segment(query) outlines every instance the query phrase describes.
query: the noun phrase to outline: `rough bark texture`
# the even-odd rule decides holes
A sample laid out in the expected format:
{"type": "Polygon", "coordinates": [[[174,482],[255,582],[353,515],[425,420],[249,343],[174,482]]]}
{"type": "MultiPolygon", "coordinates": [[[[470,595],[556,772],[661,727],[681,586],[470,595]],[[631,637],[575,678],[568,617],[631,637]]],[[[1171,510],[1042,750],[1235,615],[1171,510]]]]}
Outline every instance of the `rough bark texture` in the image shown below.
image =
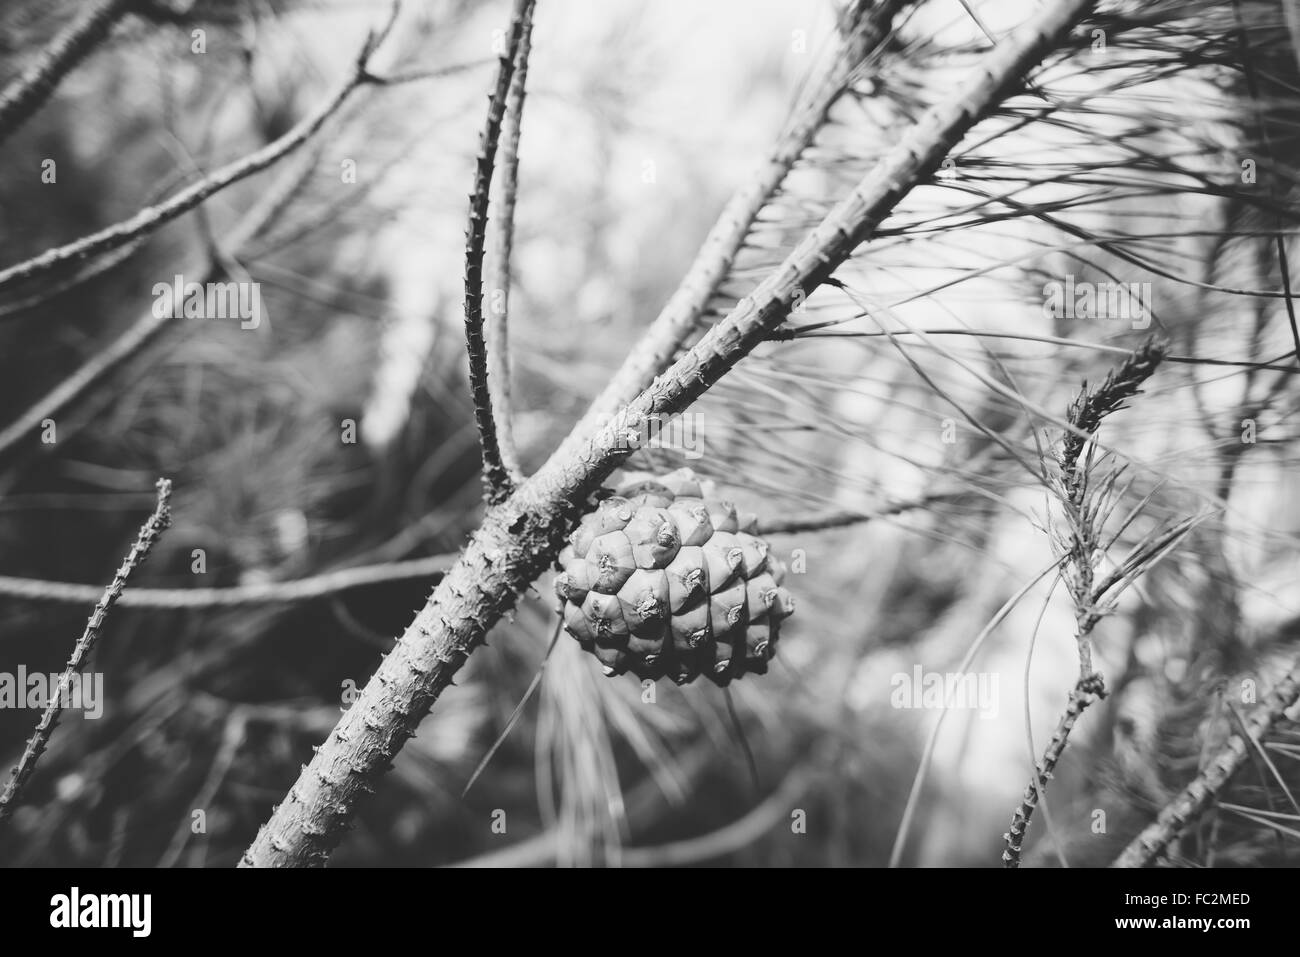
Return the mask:
{"type": "Polygon", "coordinates": [[[519,151],[523,113],[526,96],[527,70],[531,47],[532,13],[531,7],[525,14],[502,130],[502,157],[498,174],[499,181],[498,220],[493,238],[492,277],[489,281],[489,292],[494,298],[487,318],[488,364],[488,383],[491,392],[502,465],[515,483],[523,479],[513,432],[513,402],[509,344],[509,307],[515,212],[517,198],[519,151]]]}
{"type": "Polygon", "coordinates": [[[1034,780],[1026,788],[1021,803],[1014,812],[1009,831],[1003,835],[1006,846],[1002,855],[1003,866],[1007,868],[1016,868],[1020,866],[1023,843],[1032,815],[1045,791],[1066,746],[1075,723],[1087,708],[1105,695],[1104,684],[1100,674],[1093,673],[1081,678],[1070,693],[1067,708],[1063,714],[1045,752],[1034,780]]]}
{"type": "Polygon", "coordinates": [[[428,601],[267,822],[241,860],[241,866],[321,866],[339,840],[362,795],[367,792],[482,638],[553,558],[592,491],[635,449],[628,440],[651,415],[670,415],[683,410],[769,334],[787,315],[794,299],[822,284],[909,190],[937,167],[950,148],[1054,47],[1058,38],[1092,6],[1091,0],[1057,0],[999,44],[949,100],[929,111],[767,279],[602,429],[556,453],[543,468],[488,514],[457,565],[445,576],[428,601]]]}
{"type": "Polygon", "coordinates": [[[1175,839],[1207,809],[1263,736],[1282,720],[1300,721],[1300,661],[1274,687],[1263,703],[1244,723],[1252,743],[1235,733],[1190,784],[1162,810],[1155,820],[1134,839],[1111,866],[1119,868],[1147,867],[1157,862],[1175,839]]]}
{"type": "Polygon", "coordinates": [[[466,235],[464,316],[469,366],[469,381],[482,452],[484,481],[489,504],[497,504],[513,490],[514,482],[502,459],[489,383],[488,359],[484,332],[483,299],[483,271],[490,190],[500,134],[516,60],[534,0],[516,0],[506,46],[502,53],[495,87],[490,97],[488,112],[475,165],[474,187],[471,194],[466,235]]]}

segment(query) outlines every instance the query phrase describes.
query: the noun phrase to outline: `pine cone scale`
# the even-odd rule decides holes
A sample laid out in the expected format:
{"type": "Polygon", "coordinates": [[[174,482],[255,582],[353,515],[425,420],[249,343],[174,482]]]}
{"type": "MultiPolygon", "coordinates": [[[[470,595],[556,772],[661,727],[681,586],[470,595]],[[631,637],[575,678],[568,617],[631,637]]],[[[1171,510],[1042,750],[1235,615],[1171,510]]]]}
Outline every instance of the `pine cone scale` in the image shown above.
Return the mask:
{"type": "Polygon", "coordinates": [[[709,487],[687,468],[663,477],[633,477],[583,519],[558,559],[562,570],[554,586],[564,605],[563,628],[600,661],[609,675],[630,671],[643,678],[667,676],[681,685],[702,674],[721,686],[748,673],[764,673],[777,641],[779,622],[793,612],[793,602],[781,584],[784,570],[756,529],[756,515],[738,513],[733,505],[713,498],[709,487]]]}

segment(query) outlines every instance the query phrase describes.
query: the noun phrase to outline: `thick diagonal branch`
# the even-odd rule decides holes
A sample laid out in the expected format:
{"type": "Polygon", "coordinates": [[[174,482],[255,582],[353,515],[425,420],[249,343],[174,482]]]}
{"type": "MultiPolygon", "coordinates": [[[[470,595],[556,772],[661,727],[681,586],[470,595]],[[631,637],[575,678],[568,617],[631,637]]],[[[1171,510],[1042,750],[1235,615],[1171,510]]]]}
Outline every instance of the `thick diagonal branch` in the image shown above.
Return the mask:
{"type": "Polygon", "coordinates": [[[787,316],[796,297],[822,284],[912,188],[925,179],[976,121],[989,114],[1091,6],[1090,0],[1057,0],[1002,42],[948,99],[925,114],[764,282],[604,427],[563,455],[556,454],[501,505],[491,508],[460,559],[440,584],[261,830],[241,861],[242,866],[306,866],[323,864],[355,812],[357,803],[391,761],[488,631],[515,603],[519,595],[550,563],[592,492],[633,450],[628,440],[652,415],[680,413],[761,342],[787,316]]]}
{"type": "MultiPolygon", "coordinates": [[[[842,46],[810,86],[760,167],[729,199],[674,294],[572,432],[569,440],[576,442],[647,387],[655,376],[665,370],[693,333],[698,322],[729,273],[760,213],[772,200],[793,167],[825,125],[830,109],[850,85],[851,77],[866,57],[889,36],[894,19],[913,0],[881,0],[873,5],[861,0],[856,0],[848,12],[842,46]]],[[[569,454],[571,444],[560,451],[569,454]]]]}

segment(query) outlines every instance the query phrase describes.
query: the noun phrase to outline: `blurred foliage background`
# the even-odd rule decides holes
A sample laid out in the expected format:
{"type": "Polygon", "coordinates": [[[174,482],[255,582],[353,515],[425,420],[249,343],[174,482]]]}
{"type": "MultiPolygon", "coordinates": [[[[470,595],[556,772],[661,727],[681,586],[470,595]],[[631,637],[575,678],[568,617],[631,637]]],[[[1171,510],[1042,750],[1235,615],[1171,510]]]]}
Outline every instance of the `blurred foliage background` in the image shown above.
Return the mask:
{"type": "MultiPolygon", "coordinates": [[[[1118,472],[1112,563],[1184,518],[1196,524],[1097,625],[1095,651],[1112,693],[1082,719],[1029,840],[1028,864],[1105,864],[1199,770],[1248,707],[1300,651],[1294,354],[1277,235],[1294,233],[1298,64],[1285,2],[1106,4],[1098,23],[1036,79],[1062,104],[1046,122],[1028,105],[1006,107],[968,137],[948,178],[914,191],[864,251],[790,321],[807,333],[766,345],[696,406],[700,444],[639,452],[634,465],[659,470],[690,464],[766,521],[804,529],[770,536],[799,602],[770,674],[719,689],[609,679],[564,636],[546,662],[539,692],[467,795],[460,792],[539,672],[555,622],[549,576],[499,625],[400,756],[333,859],[337,865],[612,864],[880,865],[889,858],[937,711],[894,707],[897,675],[953,672],[987,621],[1058,554],[1061,516],[1049,480],[1067,404],[1155,332],[1175,356],[1100,433],[1098,480],[1118,472]],[[1150,283],[1150,324],[1046,315],[1046,284],[1065,279],[1150,283]]],[[[383,56],[383,73],[437,76],[359,91],[303,148],[107,261],[91,260],[0,299],[0,402],[6,425],[151,311],[154,283],[202,279],[212,261],[260,283],[265,320],[255,331],[224,320],[174,319],[54,417],[56,442],[28,434],[0,449],[0,575],[103,586],[150,508],[157,476],[173,479],[175,523],[132,585],[157,589],[265,587],[344,569],[455,553],[482,514],[478,446],[466,381],[460,304],[466,198],[506,4],[409,0],[383,56]],[[240,225],[268,201],[274,211],[249,238],[240,225]]],[[[538,9],[523,128],[511,306],[516,434],[526,469],[545,461],[672,293],[721,206],[764,154],[814,70],[836,51],[841,10],[830,3],[543,0],[538,9]]],[[[65,718],[0,846],[5,865],[231,866],[430,590],[429,575],[349,588],[303,601],[228,601],[195,608],[118,607],[90,667],[105,675],[104,718],[65,718]]],[[[0,150],[0,262],[9,265],[121,219],[282,135],[329,96],[388,4],[363,0],[158,0],[128,17],[0,150]]],[[[971,667],[996,682],[995,707],[949,711],[900,854],[906,865],[989,865],[1074,679],[1076,605],[1047,577],[1015,604],[971,667]]],[[[762,219],[717,298],[725,314],[987,46],[962,3],[932,0],[910,14],[861,72],[762,219]]],[[[1176,864],[1288,864],[1300,821],[1292,794],[1300,733],[1280,726],[1271,755],[1236,778],[1223,803],[1262,810],[1254,818],[1219,808],[1179,843],[1176,864]]],[[[0,590],[0,672],[60,670],[92,604],[0,590]]],[[[19,72],[80,5],[21,0],[0,11],[0,78],[19,72]]],[[[37,714],[0,709],[0,756],[17,756],[37,714]]],[[[1027,4],[974,4],[992,32],[1017,23],[1027,4]]]]}

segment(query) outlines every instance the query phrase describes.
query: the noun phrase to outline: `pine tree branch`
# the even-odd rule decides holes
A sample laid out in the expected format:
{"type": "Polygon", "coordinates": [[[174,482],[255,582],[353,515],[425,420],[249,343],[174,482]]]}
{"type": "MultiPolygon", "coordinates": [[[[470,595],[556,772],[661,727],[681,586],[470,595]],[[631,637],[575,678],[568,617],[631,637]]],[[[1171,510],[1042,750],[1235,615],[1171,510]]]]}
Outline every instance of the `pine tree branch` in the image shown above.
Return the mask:
{"type": "Polygon", "coordinates": [[[525,33],[531,27],[531,15],[535,0],[515,0],[506,46],[502,53],[476,160],[474,186],[471,194],[466,233],[464,288],[465,331],[469,364],[469,380],[482,452],[486,497],[490,505],[498,504],[514,490],[515,482],[503,461],[492,394],[488,384],[488,360],[484,329],[483,302],[483,265],[491,184],[500,134],[513,74],[525,33]]]}
{"type": "Polygon", "coordinates": [[[1006,846],[1001,856],[1005,868],[1018,868],[1020,864],[1023,840],[1033,813],[1064,751],[1074,725],[1085,710],[1106,695],[1102,675],[1095,673],[1080,678],[1070,693],[1066,710],[1061,717],[1036,771],[1036,779],[1030,782],[1013,816],[1009,831],[1003,835],[1006,846]]]}
{"type": "Polygon", "coordinates": [[[705,239],[680,285],[570,435],[570,441],[577,442],[652,383],[653,378],[667,368],[692,333],[730,271],[761,211],[770,203],[798,159],[810,147],[827,120],[828,112],[846,90],[859,65],[890,36],[894,19],[915,0],[881,0],[873,5],[857,0],[846,12],[842,46],[793,113],[762,165],[729,200],[705,239]]]}
{"type": "Polygon", "coordinates": [[[4,142],[40,109],[67,75],[108,36],[116,23],[136,5],[137,0],[96,0],[86,6],[81,14],[56,35],[28,68],[12,80],[0,93],[0,143],[4,142]]]}
{"type": "MultiPolygon", "coordinates": [[[[129,327],[98,351],[53,389],[30,406],[0,432],[0,459],[6,457],[18,444],[37,430],[46,419],[51,419],[68,407],[111,371],[150,342],[172,320],[150,309],[145,312],[129,327]]],[[[208,262],[202,267],[200,283],[220,280],[222,274],[220,268],[208,262]]]]}
{"type": "Polygon", "coordinates": [[[80,673],[87,658],[100,637],[107,614],[118,601],[129,576],[146,558],[161,534],[170,524],[170,507],[171,481],[159,478],[157,485],[157,499],[154,511],[142,526],[128,554],[94,608],[81,637],[76,644],[56,688],[52,692],[44,712],[0,798],[0,824],[10,816],[23,788],[29,780],[46,748],[69,695],[73,678],[80,673]]]}
{"type": "Polygon", "coordinates": [[[1245,722],[1249,742],[1240,734],[1234,733],[1179,795],[1162,810],[1154,821],[1133,839],[1111,866],[1118,868],[1134,868],[1152,866],[1164,855],[1171,844],[1214,803],[1218,795],[1252,751],[1275,726],[1284,721],[1300,721],[1300,659],[1296,659],[1288,673],[1275,685],[1259,708],[1254,711],[1245,722]]]}
{"type": "Polygon", "coordinates": [[[1092,6],[1091,0],[1055,0],[1006,38],[946,100],[929,110],[771,274],[607,426],[563,454],[559,452],[500,505],[491,508],[457,564],[449,572],[297,780],[243,856],[241,866],[322,866],[346,829],[362,797],[391,761],[485,635],[557,554],[592,492],[633,451],[626,439],[653,415],[680,413],[769,335],[789,313],[795,298],[822,284],[911,189],[933,172],[964,134],[1003,100],[1092,6]]]}
{"type": "MultiPolygon", "coordinates": [[[[1076,639],[1080,660],[1080,674],[1058,725],[1014,815],[1008,832],[1004,833],[1003,867],[1012,869],[1020,867],[1023,841],[1032,816],[1065,749],[1075,723],[1088,707],[1106,696],[1103,677],[1092,666],[1091,633],[1102,616],[1096,604],[1108,588],[1094,590],[1094,571],[1101,545],[1103,519],[1092,501],[1098,497],[1090,478],[1091,459],[1080,460],[1088,440],[1098,432],[1105,418],[1123,408],[1125,401],[1139,394],[1145,381],[1154,374],[1166,352],[1166,346],[1150,339],[1128,356],[1119,367],[1109,372],[1099,387],[1090,389],[1086,382],[1070,406],[1066,419],[1071,428],[1063,437],[1058,461],[1060,481],[1052,486],[1058,494],[1071,531],[1063,543],[1062,568],[1076,611],[1076,639]]],[[[1130,572],[1139,575],[1140,564],[1130,572]]],[[[1102,496],[1109,487],[1102,482],[1102,496]]]]}
{"type": "Polygon", "coordinates": [[[494,233],[492,277],[487,285],[493,301],[488,316],[487,337],[489,342],[488,375],[492,406],[495,411],[502,464],[515,483],[523,479],[513,432],[512,414],[513,408],[509,348],[508,322],[515,211],[517,196],[520,134],[526,90],[528,60],[531,50],[532,8],[526,12],[505,113],[500,178],[499,221],[494,233]]]}
{"type": "Polygon", "coordinates": [[[127,219],[0,271],[0,290],[40,276],[62,264],[113,251],[149,235],[228,187],[273,165],[309,140],[360,87],[379,82],[367,69],[372,56],[391,30],[399,5],[395,1],[389,20],[380,30],[369,35],[345,80],[323,104],[276,140],[257,150],[216,170],[163,202],[146,207],[127,219]]]}
{"type": "MultiPolygon", "coordinates": [[[[0,461],[9,456],[20,442],[40,427],[45,419],[54,417],[82,399],[92,387],[104,380],[106,376],[149,344],[166,328],[177,324],[165,311],[159,312],[151,308],[140,315],[130,326],[107,343],[55,387],[35,402],[0,431],[0,461]]],[[[298,194],[314,167],[314,161],[286,171],[282,177],[236,225],[225,239],[225,246],[237,258],[243,254],[245,246],[275,224],[298,194]]],[[[206,256],[178,270],[183,276],[196,277],[201,285],[226,279],[225,266],[212,249],[206,256]]]]}

